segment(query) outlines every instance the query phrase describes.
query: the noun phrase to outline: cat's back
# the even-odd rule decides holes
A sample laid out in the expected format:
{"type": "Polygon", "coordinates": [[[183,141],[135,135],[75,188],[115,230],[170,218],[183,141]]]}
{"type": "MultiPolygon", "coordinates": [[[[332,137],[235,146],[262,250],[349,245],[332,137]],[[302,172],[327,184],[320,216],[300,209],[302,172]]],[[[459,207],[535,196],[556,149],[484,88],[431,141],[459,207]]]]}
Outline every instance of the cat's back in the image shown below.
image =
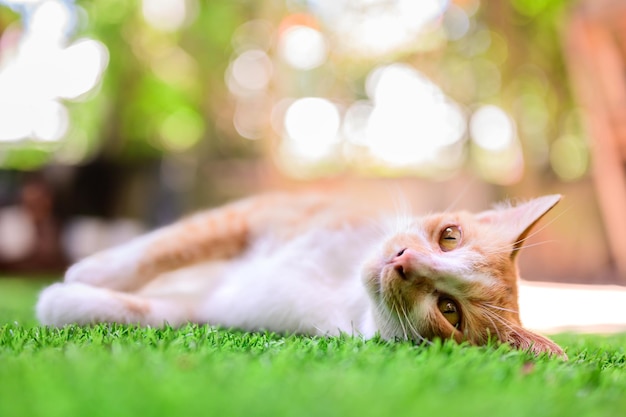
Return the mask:
{"type": "Polygon", "coordinates": [[[312,232],[352,231],[357,228],[372,226],[383,215],[384,210],[373,204],[365,204],[352,198],[349,193],[334,191],[307,191],[287,193],[283,192],[268,193],[245,200],[240,203],[245,207],[247,220],[254,238],[266,238],[268,235],[279,239],[290,240],[312,232]]]}

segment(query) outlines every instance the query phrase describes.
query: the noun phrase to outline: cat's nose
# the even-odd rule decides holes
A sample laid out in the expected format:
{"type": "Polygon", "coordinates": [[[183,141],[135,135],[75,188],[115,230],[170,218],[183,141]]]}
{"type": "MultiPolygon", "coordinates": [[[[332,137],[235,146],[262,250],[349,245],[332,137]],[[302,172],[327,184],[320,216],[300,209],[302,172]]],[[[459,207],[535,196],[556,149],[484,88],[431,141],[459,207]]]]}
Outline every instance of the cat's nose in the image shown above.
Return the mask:
{"type": "Polygon", "coordinates": [[[407,274],[409,271],[410,258],[411,258],[410,252],[407,252],[407,248],[404,248],[398,251],[391,261],[393,265],[394,269],[402,279],[407,279],[407,274]]]}
{"type": "Polygon", "coordinates": [[[400,278],[404,280],[420,280],[431,275],[433,271],[429,261],[420,251],[409,248],[403,248],[396,253],[389,262],[400,278]]]}

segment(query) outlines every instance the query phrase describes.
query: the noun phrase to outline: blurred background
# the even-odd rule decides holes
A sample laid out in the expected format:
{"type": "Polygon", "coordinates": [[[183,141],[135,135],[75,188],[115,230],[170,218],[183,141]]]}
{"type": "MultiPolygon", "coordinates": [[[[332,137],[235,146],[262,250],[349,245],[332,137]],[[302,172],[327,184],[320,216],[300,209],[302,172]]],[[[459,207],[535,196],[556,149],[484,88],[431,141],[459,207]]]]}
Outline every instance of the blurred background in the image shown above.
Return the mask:
{"type": "Polygon", "coordinates": [[[58,274],[72,261],[174,220],[184,214],[255,192],[276,188],[331,187],[348,184],[377,200],[391,189],[406,193],[417,211],[426,212],[451,206],[480,210],[503,198],[528,198],[548,193],[564,193],[565,198],[521,260],[525,279],[626,285],[626,175],[622,161],[626,154],[626,4],[620,0],[512,0],[507,2],[480,0],[95,0],[0,0],[0,275],[58,274]]]}

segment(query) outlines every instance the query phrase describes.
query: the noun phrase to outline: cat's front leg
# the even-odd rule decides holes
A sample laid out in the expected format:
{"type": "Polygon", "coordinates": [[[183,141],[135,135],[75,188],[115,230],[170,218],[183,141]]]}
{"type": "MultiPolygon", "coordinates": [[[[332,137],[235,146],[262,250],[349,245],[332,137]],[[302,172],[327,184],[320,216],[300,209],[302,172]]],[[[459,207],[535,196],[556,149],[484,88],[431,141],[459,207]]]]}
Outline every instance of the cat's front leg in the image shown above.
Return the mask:
{"type": "Polygon", "coordinates": [[[85,258],[69,268],[65,276],[65,282],[72,283],[78,282],[121,291],[132,291],[140,288],[160,274],[205,261],[233,258],[247,248],[249,234],[247,222],[248,213],[253,206],[244,201],[244,204],[235,204],[221,208],[199,213],[122,245],[85,258]]]}
{"type": "Polygon", "coordinates": [[[141,261],[149,245],[149,235],[148,235],[117,247],[111,248],[84,258],[71,266],[65,273],[64,281],[68,283],[82,283],[97,287],[107,288],[122,291],[129,291],[139,288],[149,280],[149,276],[140,270],[141,261]]]}
{"type": "Polygon", "coordinates": [[[167,323],[173,325],[180,325],[193,319],[193,311],[190,305],[178,303],[174,300],[145,298],[132,294],[125,293],[78,283],[56,283],[43,290],[39,297],[36,308],[36,314],[39,321],[44,325],[60,327],[69,324],[87,325],[101,322],[161,326],[167,323]]]}

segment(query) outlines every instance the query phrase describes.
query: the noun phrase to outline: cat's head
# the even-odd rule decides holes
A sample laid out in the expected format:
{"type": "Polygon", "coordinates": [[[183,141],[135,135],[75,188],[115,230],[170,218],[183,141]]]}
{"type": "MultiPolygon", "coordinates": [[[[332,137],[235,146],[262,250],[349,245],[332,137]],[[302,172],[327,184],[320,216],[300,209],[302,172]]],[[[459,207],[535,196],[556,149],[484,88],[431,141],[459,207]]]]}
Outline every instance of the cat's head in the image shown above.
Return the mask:
{"type": "Polygon", "coordinates": [[[451,338],[459,342],[465,340],[473,344],[484,344],[492,337],[516,348],[566,357],[561,348],[550,340],[523,328],[519,319],[517,282],[519,277],[516,258],[531,229],[560,199],[560,195],[549,195],[519,205],[502,207],[476,214],[465,212],[436,214],[410,220],[391,235],[366,265],[363,275],[366,286],[376,308],[376,318],[383,338],[408,338],[418,341],[437,337],[445,339],[451,338]]]}

